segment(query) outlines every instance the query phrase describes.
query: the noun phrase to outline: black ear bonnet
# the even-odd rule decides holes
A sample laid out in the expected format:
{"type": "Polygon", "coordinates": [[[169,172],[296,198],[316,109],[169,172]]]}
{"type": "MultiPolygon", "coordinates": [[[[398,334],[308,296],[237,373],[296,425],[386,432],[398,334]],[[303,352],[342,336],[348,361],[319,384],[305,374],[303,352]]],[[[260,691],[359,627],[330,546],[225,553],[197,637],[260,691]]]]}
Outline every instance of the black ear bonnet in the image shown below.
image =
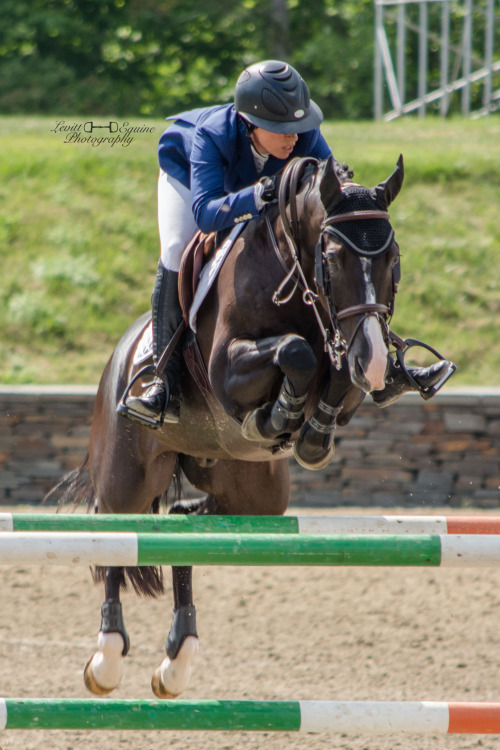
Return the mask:
{"type": "Polygon", "coordinates": [[[360,216],[356,216],[357,212],[375,211],[384,212],[388,209],[381,200],[377,198],[375,190],[353,184],[347,184],[342,187],[342,195],[332,212],[329,212],[327,221],[343,214],[350,214],[357,219],[341,221],[326,225],[324,231],[335,236],[344,244],[348,245],[355,253],[372,257],[386,252],[392,244],[394,237],[394,232],[388,218],[375,218],[371,217],[364,219],[360,216]]]}

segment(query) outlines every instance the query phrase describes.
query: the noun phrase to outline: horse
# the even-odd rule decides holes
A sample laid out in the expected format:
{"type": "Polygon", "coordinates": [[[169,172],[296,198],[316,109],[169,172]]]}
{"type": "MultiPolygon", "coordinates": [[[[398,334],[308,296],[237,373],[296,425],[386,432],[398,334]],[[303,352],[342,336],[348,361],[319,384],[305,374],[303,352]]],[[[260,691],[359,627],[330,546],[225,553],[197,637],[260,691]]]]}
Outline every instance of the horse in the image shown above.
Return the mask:
{"type": "MultiPolygon", "coordinates": [[[[117,415],[117,407],[128,384],[140,371],[139,349],[150,324],[150,313],[135,321],[122,337],[105,368],[97,391],[86,464],[90,479],[82,481],[84,465],[74,472],[73,487],[79,481],[96,513],[159,513],[160,502],[182,473],[204,496],[198,500],[175,499],[169,513],[279,515],[287,510],[290,490],[288,460],[292,455],[303,466],[316,471],[333,459],[335,428],[347,425],[367,394],[383,390],[391,341],[389,327],[399,275],[399,251],[387,210],[403,184],[403,159],[401,155],[391,176],[371,189],[352,182],[353,172],[333,160],[294,159],[280,177],[279,200],[270,204],[258,218],[248,222],[239,234],[200,307],[196,322],[183,337],[184,364],[181,421],[153,430],[117,415]]],[[[120,683],[129,646],[120,599],[120,588],[130,582],[138,594],[158,596],[164,589],[161,567],[128,568],[110,567],[94,570],[95,579],[104,582],[105,593],[97,648],[84,669],[86,687],[95,694],[108,694],[120,683]]],[[[152,677],[152,689],[159,698],[175,698],[187,687],[199,645],[193,599],[191,567],[172,567],[174,610],[164,658],[152,677]]]]}

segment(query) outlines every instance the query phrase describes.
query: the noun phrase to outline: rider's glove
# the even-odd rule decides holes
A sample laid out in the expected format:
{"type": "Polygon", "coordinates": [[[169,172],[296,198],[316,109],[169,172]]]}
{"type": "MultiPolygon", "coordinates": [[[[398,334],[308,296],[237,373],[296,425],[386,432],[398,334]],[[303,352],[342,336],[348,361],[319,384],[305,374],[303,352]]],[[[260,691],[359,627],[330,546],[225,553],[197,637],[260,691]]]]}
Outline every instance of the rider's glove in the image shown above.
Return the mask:
{"type": "Polygon", "coordinates": [[[254,193],[256,204],[259,211],[265,206],[264,205],[278,199],[279,179],[278,175],[272,176],[263,176],[255,186],[254,193]]]}

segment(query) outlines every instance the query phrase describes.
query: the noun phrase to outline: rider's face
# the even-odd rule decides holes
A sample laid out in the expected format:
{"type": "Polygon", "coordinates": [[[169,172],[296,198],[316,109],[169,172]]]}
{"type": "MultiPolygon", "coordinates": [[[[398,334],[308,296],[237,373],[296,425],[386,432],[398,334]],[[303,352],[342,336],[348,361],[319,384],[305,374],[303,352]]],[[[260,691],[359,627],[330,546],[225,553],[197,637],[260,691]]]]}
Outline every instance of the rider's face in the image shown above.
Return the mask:
{"type": "Polygon", "coordinates": [[[298,139],[298,134],[281,134],[268,131],[258,127],[252,131],[252,140],[255,147],[260,154],[264,155],[269,154],[279,159],[285,160],[290,156],[298,139]]]}

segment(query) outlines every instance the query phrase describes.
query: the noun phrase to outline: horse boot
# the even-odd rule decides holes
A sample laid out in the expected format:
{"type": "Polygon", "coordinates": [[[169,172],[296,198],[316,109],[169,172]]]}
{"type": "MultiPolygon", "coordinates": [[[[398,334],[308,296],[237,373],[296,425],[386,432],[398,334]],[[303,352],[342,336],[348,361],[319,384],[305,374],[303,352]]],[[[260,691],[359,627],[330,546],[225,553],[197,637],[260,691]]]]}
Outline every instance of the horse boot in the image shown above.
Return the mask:
{"type": "Polygon", "coordinates": [[[300,465],[310,470],[320,470],[326,467],[334,457],[335,450],[334,435],[336,428],[336,420],[343,408],[344,398],[336,405],[332,405],[327,402],[329,390],[329,385],[327,385],[313,415],[309,419],[302,427],[299,437],[294,446],[294,452],[295,458],[300,465]]]}
{"type": "Polygon", "coordinates": [[[372,399],[378,407],[384,408],[394,403],[405,393],[411,391],[418,391],[426,401],[433,396],[453,373],[457,367],[451,362],[443,359],[428,367],[403,367],[391,357],[388,358],[389,365],[385,389],[371,392],[372,399]]]}
{"type": "MultiPolygon", "coordinates": [[[[180,390],[179,385],[182,362],[182,352],[178,345],[172,352],[162,375],[156,374],[153,382],[140,398],[129,396],[125,401],[125,405],[137,422],[144,417],[144,424],[157,429],[164,423],[178,423],[180,416],[180,390]]],[[[158,273],[152,297],[153,360],[156,367],[163,352],[178,328],[182,320],[182,312],[179,300],[178,287],[178,272],[165,269],[160,260],[158,267],[158,273]]]]}

